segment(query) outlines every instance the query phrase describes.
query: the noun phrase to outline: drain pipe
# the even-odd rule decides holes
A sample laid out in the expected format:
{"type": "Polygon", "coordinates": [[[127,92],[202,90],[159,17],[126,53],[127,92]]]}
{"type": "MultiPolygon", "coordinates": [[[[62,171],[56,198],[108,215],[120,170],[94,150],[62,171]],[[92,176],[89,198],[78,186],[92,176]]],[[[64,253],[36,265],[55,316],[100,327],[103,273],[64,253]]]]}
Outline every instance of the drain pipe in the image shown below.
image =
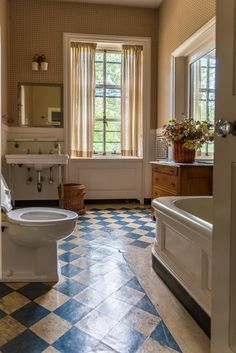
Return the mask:
{"type": "Polygon", "coordinates": [[[38,192],[41,192],[42,190],[42,184],[41,171],[37,170],[37,188],[38,192]]]}

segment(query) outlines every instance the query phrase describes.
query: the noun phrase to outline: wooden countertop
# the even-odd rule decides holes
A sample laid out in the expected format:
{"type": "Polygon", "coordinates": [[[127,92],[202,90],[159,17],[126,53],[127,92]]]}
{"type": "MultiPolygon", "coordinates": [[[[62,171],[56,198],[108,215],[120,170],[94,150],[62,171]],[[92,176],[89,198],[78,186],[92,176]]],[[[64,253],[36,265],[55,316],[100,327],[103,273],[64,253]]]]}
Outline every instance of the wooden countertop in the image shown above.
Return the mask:
{"type": "Polygon", "coordinates": [[[205,162],[200,161],[196,161],[193,163],[177,163],[173,161],[169,161],[162,160],[158,161],[150,161],[150,164],[158,165],[162,165],[178,167],[184,166],[187,167],[213,167],[213,161],[203,161],[205,162]]]}

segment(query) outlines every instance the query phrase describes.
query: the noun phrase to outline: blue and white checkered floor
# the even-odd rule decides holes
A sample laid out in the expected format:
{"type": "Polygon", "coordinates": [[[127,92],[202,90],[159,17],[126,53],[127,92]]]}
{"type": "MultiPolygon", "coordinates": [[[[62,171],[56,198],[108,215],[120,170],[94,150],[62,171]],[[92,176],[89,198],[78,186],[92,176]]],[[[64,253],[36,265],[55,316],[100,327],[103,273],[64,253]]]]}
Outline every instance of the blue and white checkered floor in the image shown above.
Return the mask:
{"type": "Polygon", "coordinates": [[[26,283],[0,284],[0,349],[2,353],[90,353],[94,352],[105,353],[162,353],[181,352],[178,345],[123,257],[122,252],[128,251],[130,247],[138,247],[142,249],[150,248],[155,236],[155,223],[151,219],[150,210],[142,209],[122,209],[118,210],[112,209],[101,210],[93,209],[80,218],[74,234],[60,243],[59,248],[62,275],[60,282],[56,284],[44,283],[26,283]]]}

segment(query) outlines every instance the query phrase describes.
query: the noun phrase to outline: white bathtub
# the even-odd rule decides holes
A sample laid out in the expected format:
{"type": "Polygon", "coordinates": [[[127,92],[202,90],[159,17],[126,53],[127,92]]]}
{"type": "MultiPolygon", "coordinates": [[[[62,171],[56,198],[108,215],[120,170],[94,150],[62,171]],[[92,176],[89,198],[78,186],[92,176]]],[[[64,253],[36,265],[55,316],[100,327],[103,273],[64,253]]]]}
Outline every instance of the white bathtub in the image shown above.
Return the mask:
{"type": "Polygon", "coordinates": [[[153,249],[153,255],[184,288],[206,313],[210,316],[211,312],[211,263],[212,241],[212,209],[213,201],[212,197],[179,197],[163,197],[153,200],[152,205],[156,212],[157,220],[157,234],[153,249]]]}

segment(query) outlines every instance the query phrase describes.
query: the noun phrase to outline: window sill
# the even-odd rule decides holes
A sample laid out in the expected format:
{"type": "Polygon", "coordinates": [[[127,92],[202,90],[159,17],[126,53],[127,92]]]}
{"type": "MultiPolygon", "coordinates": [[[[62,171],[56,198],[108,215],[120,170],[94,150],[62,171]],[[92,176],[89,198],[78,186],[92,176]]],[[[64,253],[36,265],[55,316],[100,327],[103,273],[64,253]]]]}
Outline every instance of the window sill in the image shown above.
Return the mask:
{"type": "Polygon", "coordinates": [[[112,161],[116,160],[121,161],[142,161],[143,159],[143,157],[134,157],[118,156],[106,156],[98,155],[100,156],[86,157],[71,157],[71,160],[81,160],[98,161],[109,161],[113,160],[112,161]]]}

